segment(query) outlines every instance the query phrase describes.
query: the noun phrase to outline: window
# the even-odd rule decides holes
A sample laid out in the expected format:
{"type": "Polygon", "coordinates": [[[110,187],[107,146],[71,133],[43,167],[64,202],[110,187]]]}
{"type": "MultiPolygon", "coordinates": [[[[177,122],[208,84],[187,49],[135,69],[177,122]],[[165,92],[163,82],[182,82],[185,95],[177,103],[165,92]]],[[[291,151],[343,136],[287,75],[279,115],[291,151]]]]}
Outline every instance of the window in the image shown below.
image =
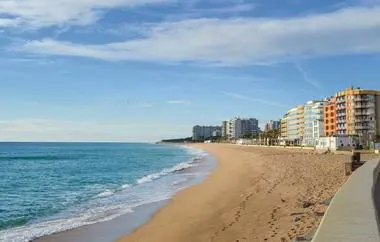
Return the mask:
{"type": "Polygon", "coordinates": [[[330,106],[330,110],[333,110],[335,108],[332,106],[330,106]]]}

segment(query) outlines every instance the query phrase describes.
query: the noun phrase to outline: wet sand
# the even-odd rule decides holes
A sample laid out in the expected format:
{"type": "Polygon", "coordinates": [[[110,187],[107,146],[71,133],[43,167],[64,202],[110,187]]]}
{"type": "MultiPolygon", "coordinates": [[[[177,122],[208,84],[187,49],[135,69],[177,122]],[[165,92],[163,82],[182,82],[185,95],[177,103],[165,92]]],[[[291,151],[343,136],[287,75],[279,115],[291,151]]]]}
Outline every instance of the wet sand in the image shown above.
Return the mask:
{"type": "Polygon", "coordinates": [[[344,162],[350,158],[346,155],[317,154],[309,150],[273,148],[266,148],[220,144],[198,144],[193,147],[204,149],[216,157],[218,161],[218,165],[214,172],[203,182],[179,193],[147,223],[129,235],[119,239],[120,242],[139,241],[143,242],[162,241],[168,242],[203,241],[291,241],[295,238],[311,234],[317,227],[327,207],[329,200],[347,179],[344,168],[344,162]]]}

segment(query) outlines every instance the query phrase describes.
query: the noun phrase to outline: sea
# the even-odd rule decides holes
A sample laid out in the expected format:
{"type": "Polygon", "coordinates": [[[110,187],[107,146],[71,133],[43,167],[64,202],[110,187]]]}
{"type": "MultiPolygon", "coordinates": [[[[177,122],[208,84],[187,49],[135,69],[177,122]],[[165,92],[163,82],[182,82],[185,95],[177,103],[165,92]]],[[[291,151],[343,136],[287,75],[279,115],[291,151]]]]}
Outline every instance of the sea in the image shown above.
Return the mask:
{"type": "Polygon", "coordinates": [[[127,143],[0,143],[0,241],[21,242],[31,241],[40,237],[88,225],[109,221],[125,214],[134,213],[135,208],[149,204],[170,199],[177,192],[201,181],[209,174],[215,164],[211,157],[203,151],[179,145],[127,143]]]}

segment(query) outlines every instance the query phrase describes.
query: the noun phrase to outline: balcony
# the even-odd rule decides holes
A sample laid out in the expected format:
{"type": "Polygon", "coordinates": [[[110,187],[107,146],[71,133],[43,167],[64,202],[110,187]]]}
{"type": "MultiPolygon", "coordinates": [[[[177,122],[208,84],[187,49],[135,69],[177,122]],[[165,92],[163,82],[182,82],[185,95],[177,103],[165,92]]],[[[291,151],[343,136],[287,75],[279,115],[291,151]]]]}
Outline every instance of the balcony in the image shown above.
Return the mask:
{"type": "Polygon", "coordinates": [[[355,129],[358,130],[367,130],[371,129],[371,127],[362,125],[355,125],[355,129]]]}
{"type": "Polygon", "coordinates": [[[356,103],[355,106],[355,108],[373,108],[375,107],[374,103],[356,103]]]}
{"type": "Polygon", "coordinates": [[[369,97],[367,96],[356,96],[354,99],[355,103],[357,101],[368,101],[369,99],[369,97]]]}
{"type": "Polygon", "coordinates": [[[340,112],[342,113],[337,113],[337,117],[342,117],[346,116],[346,113],[344,112],[340,112]]]}
{"type": "Polygon", "coordinates": [[[338,119],[337,122],[339,124],[346,123],[346,120],[344,119],[338,119]]]}
{"type": "Polygon", "coordinates": [[[361,123],[366,122],[366,123],[371,120],[367,119],[369,118],[356,118],[355,121],[355,123],[361,123]]]}
{"type": "Polygon", "coordinates": [[[355,116],[369,116],[374,115],[374,111],[372,110],[370,111],[359,111],[355,112],[355,116]]]}
{"type": "Polygon", "coordinates": [[[336,102],[338,104],[345,103],[345,99],[343,98],[338,98],[336,102]]]}

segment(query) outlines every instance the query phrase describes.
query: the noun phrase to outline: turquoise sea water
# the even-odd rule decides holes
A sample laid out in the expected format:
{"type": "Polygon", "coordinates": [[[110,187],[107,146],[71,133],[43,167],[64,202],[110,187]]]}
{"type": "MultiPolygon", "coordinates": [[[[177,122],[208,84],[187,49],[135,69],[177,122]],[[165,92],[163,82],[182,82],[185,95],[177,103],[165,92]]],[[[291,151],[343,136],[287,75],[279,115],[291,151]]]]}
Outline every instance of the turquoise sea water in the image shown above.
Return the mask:
{"type": "Polygon", "coordinates": [[[130,144],[62,143],[0,143],[0,241],[28,241],[46,235],[86,225],[110,220],[124,214],[131,213],[135,207],[167,199],[180,190],[192,184],[206,175],[207,171],[203,169],[199,169],[207,156],[204,152],[180,146],[176,146],[149,144],[130,144]]]}

